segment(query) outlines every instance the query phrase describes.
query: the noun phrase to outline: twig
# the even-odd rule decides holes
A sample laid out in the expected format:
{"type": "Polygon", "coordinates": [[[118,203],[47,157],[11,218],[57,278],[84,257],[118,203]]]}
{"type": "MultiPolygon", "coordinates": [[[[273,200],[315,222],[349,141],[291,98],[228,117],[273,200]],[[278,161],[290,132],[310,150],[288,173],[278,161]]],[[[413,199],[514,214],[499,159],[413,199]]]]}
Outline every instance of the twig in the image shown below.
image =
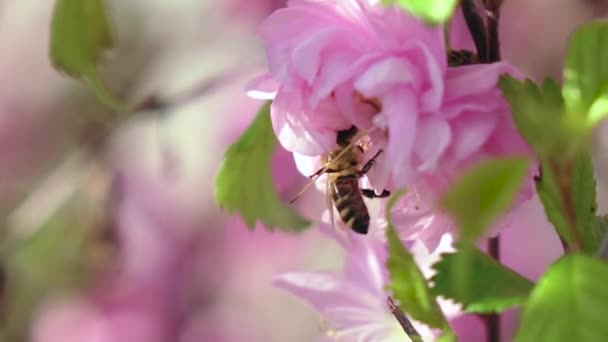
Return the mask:
{"type": "Polygon", "coordinates": [[[390,311],[395,317],[402,327],[404,331],[413,342],[423,342],[422,338],[418,331],[415,328],[411,322],[407,317],[401,308],[395,303],[391,297],[387,297],[387,303],[390,311]]]}
{"type": "Polygon", "coordinates": [[[488,58],[488,51],[486,27],[483,19],[480,14],[480,12],[474,0],[462,0],[460,4],[466,24],[476,46],[478,58],[482,62],[487,62],[488,58]]]}
{"type": "Polygon", "coordinates": [[[194,85],[189,89],[171,97],[171,99],[164,99],[159,95],[151,95],[133,107],[132,112],[149,111],[166,111],[175,106],[182,106],[206,96],[210,95],[229,85],[256,69],[254,65],[248,65],[243,67],[232,67],[212,77],[204,79],[194,85]]]}
{"type": "Polygon", "coordinates": [[[490,63],[498,61],[501,59],[499,31],[500,8],[502,4],[503,0],[484,0],[484,5],[486,12],[486,22],[488,38],[488,62],[490,63]]]}
{"type": "MultiPolygon", "coordinates": [[[[483,0],[486,15],[485,18],[485,25],[487,29],[487,60],[482,60],[482,62],[492,63],[501,60],[499,32],[499,24],[500,8],[502,4],[502,0],[483,0]]],[[[500,314],[493,313],[481,316],[483,317],[486,329],[486,342],[499,342],[501,338],[501,327],[500,314]]],[[[500,262],[500,236],[488,239],[488,254],[498,262],[500,262]]]]}
{"type": "MultiPolygon", "coordinates": [[[[491,314],[482,315],[486,328],[486,342],[499,342],[500,340],[501,323],[499,314],[493,313],[491,314]]],[[[500,262],[500,237],[496,235],[496,237],[488,239],[488,254],[497,261],[500,262]]]]}

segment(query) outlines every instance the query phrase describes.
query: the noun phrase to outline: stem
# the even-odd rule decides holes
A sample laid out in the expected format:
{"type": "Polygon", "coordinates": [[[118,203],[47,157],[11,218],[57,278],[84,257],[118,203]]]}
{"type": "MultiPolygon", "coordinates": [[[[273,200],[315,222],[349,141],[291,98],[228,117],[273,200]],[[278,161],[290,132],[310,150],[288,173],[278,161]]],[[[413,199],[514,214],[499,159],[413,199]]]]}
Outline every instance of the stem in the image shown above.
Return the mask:
{"type": "MultiPolygon", "coordinates": [[[[499,342],[500,340],[501,323],[500,318],[500,314],[493,313],[491,314],[482,315],[486,329],[486,342],[499,342]]],[[[500,237],[496,235],[496,237],[488,239],[488,254],[494,259],[500,263],[500,237]]]]}
{"type": "MultiPolygon", "coordinates": [[[[499,23],[500,7],[502,4],[502,0],[483,0],[486,15],[485,18],[485,26],[487,29],[487,53],[484,60],[480,57],[481,62],[492,63],[501,60],[499,33],[499,23]]],[[[500,314],[493,313],[480,316],[484,321],[486,332],[486,342],[500,342],[501,336],[501,327],[500,314]]],[[[490,256],[500,263],[500,236],[488,239],[488,252],[490,256]]]]}
{"type": "Polygon", "coordinates": [[[249,65],[242,67],[235,66],[221,72],[213,77],[204,79],[195,84],[189,89],[173,96],[171,99],[164,99],[157,95],[150,96],[134,106],[133,105],[132,112],[147,111],[162,111],[169,110],[176,106],[182,106],[206,96],[210,95],[233,83],[255,68],[255,65],[249,65]]]}
{"type": "Polygon", "coordinates": [[[502,4],[502,0],[484,0],[484,4],[486,11],[486,23],[488,35],[488,62],[490,63],[498,61],[501,59],[500,47],[499,30],[500,7],[502,4]]]}
{"type": "Polygon", "coordinates": [[[488,51],[486,27],[474,0],[461,0],[460,6],[469,31],[474,41],[477,50],[477,54],[481,62],[487,62],[488,58],[488,51]]]}
{"type": "Polygon", "coordinates": [[[400,307],[396,305],[396,304],[391,297],[387,297],[387,302],[389,309],[395,317],[402,327],[405,333],[407,334],[411,341],[416,342],[423,342],[422,338],[419,332],[415,328],[411,322],[400,307]]]}

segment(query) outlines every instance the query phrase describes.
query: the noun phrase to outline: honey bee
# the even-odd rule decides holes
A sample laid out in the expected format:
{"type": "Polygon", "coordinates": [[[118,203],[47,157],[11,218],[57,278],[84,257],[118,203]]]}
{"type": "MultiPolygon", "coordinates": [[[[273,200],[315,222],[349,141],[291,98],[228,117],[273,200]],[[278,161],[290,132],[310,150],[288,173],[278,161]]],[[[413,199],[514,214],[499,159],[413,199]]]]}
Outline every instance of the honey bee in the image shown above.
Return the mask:
{"type": "MultiPolygon", "coordinates": [[[[311,176],[313,182],[324,173],[328,174],[327,185],[328,208],[332,225],[334,224],[333,213],[333,206],[337,210],[342,221],[354,231],[360,234],[368,234],[370,218],[363,196],[370,198],[381,198],[390,196],[390,191],[384,190],[379,196],[371,189],[361,189],[359,185],[359,179],[371,169],[382,150],[380,150],[359,169],[365,149],[355,142],[359,139],[357,127],[353,126],[349,129],[338,132],[336,142],[338,147],[325,157],[325,165],[311,176]]],[[[295,201],[306,189],[306,187],[291,203],[295,201]]]]}

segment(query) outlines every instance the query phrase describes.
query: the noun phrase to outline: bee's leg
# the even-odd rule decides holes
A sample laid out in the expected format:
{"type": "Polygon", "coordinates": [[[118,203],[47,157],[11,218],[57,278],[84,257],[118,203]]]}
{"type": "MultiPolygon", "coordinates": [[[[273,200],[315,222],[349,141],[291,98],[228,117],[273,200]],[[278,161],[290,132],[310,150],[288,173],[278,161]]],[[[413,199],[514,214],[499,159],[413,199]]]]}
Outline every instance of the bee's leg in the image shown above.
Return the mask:
{"type": "Polygon", "coordinates": [[[360,175],[363,175],[367,173],[375,163],[375,159],[383,152],[383,150],[379,150],[371,159],[367,161],[359,172],[360,175]]]}
{"type": "Polygon", "coordinates": [[[361,192],[363,196],[373,199],[374,198],[384,198],[390,196],[391,192],[385,189],[384,189],[380,195],[376,194],[374,190],[370,189],[361,189],[361,192]]]}

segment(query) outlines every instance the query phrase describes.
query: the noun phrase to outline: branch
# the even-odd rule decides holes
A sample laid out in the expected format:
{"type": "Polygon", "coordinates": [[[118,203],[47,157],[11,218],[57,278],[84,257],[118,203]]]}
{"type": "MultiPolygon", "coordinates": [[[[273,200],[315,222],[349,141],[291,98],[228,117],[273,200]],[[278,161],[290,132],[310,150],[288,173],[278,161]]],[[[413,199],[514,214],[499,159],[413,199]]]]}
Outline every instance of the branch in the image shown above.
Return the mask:
{"type": "Polygon", "coordinates": [[[474,0],[461,0],[460,6],[469,31],[474,41],[477,50],[477,54],[481,62],[487,62],[488,58],[488,51],[486,27],[474,0]]]}
{"type": "Polygon", "coordinates": [[[501,59],[500,45],[499,32],[499,28],[500,8],[502,4],[503,0],[484,0],[484,5],[486,12],[486,21],[488,37],[488,62],[490,63],[498,61],[501,59]]]}
{"type": "Polygon", "coordinates": [[[239,67],[235,66],[227,69],[214,76],[205,78],[195,84],[189,89],[173,96],[171,99],[164,99],[159,95],[152,95],[146,98],[132,108],[131,112],[150,111],[167,111],[173,109],[173,107],[182,106],[210,95],[223,88],[233,84],[245,75],[256,69],[254,65],[247,65],[249,66],[239,67]]]}
{"type": "MultiPolygon", "coordinates": [[[[487,29],[487,58],[481,62],[492,63],[501,60],[499,33],[499,23],[500,7],[502,4],[502,0],[484,0],[483,3],[485,8],[486,16],[485,24],[487,29]]],[[[483,317],[486,329],[486,342],[499,342],[501,338],[501,327],[500,314],[493,313],[481,316],[483,317]]],[[[499,236],[489,239],[488,244],[488,253],[498,262],[500,262],[500,241],[499,236]]]]}
{"type": "Polygon", "coordinates": [[[423,342],[422,338],[418,331],[415,328],[411,322],[400,307],[396,305],[396,304],[391,297],[387,297],[387,303],[391,312],[395,317],[402,327],[404,331],[408,336],[412,342],[423,342]]]}
{"type": "MultiPolygon", "coordinates": [[[[479,316],[484,322],[485,329],[486,333],[486,342],[499,342],[500,340],[501,323],[500,318],[500,314],[494,313],[489,314],[479,315],[479,316]]],[[[488,254],[494,259],[498,262],[500,262],[500,237],[496,235],[496,237],[488,239],[488,254]]]]}

